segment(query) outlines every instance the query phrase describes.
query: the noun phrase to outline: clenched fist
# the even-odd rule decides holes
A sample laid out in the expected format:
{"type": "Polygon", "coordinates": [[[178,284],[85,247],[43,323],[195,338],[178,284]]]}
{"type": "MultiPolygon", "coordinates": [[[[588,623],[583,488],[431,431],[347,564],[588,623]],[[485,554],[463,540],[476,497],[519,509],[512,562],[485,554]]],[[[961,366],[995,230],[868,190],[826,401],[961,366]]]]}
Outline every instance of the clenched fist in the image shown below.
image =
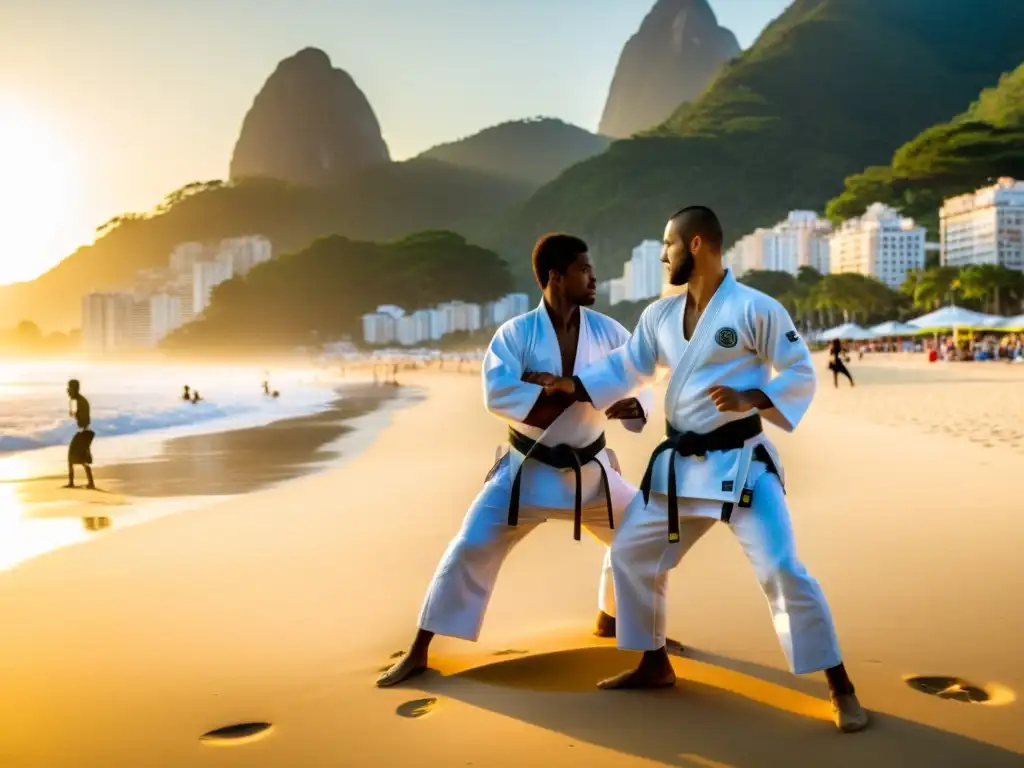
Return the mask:
{"type": "Polygon", "coordinates": [[[605,414],[607,418],[612,419],[626,420],[644,418],[643,410],[639,402],[636,398],[628,398],[615,403],[606,410],[605,414]]]}
{"type": "Polygon", "coordinates": [[[714,386],[709,389],[708,393],[719,412],[744,412],[756,407],[747,393],[724,386],[714,386]]]}

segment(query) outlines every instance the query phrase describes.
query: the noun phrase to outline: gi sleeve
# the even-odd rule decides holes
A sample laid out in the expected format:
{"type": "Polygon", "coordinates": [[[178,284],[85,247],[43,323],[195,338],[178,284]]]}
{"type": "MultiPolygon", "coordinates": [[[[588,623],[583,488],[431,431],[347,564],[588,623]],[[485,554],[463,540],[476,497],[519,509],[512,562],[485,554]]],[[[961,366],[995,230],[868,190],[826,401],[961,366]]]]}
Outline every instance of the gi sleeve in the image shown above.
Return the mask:
{"type": "MultiPolygon", "coordinates": [[[[596,409],[603,410],[648,383],[654,376],[658,359],[657,338],[657,308],[661,302],[657,302],[645,308],[632,335],[617,349],[601,360],[585,368],[578,376],[596,409]]],[[[645,395],[649,404],[653,404],[653,394],[645,395]]],[[[649,413],[649,405],[645,405],[645,414],[649,413]]]]}
{"type": "Polygon", "coordinates": [[[536,384],[521,381],[524,372],[520,344],[514,324],[506,323],[497,330],[489,345],[481,367],[485,407],[493,414],[504,420],[523,423],[544,389],[536,384]]]}
{"type": "Polygon", "coordinates": [[[766,296],[760,301],[750,303],[748,321],[751,325],[756,354],[771,365],[777,374],[761,389],[775,407],[763,412],[764,418],[788,432],[792,432],[807,412],[816,390],[816,377],[807,345],[797,331],[789,313],[778,301],[766,296]]]}
{"type": "MultiPolygon", "coordinates": [[[[644,384],[639,390],[629,393],[638,401],[643,413],[643,417],[635,419],[625,419],[621,422],[624,428],[635,433],[641,433],[648,421],[654,404],[653,387],[649,384],[644,384]]],[[[630,341],[630,334],[621,324],[613,320],[613,336],[617,349],[625,346],[630,341]]]]}

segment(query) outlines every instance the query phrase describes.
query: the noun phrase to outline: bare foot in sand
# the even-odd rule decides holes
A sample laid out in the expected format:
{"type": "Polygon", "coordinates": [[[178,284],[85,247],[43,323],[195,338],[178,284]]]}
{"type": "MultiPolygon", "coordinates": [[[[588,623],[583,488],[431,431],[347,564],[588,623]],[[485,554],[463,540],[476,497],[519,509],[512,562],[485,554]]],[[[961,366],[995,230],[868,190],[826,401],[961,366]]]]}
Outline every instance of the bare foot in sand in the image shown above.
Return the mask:
{"type": "Polygon", "coordinates": [[[425,652],[420,659],[410,654],[405,655],[402,659],[379,677],[376,682],[377,687],[391,687],[422,674],[427,670],[427,660],[425,652]]]}
{"type": "Polygon", "coordinates": [[[602,638],[615,638],[616,634],[616,621],[615,617],[609,615],[600,610],[596,620],[593,634],[602,638]]]}
{"type": "Polygon", "coordinates": [[[605,690],[624,689],[649,689],[671,687],[676,681],[676,676],[665,647],[658,650],[645,652],[637,668],[599,682],[598,687],[605,690]]]}
{"type": "Polygon", "coordinates": [[[381,675],[376,681],[377,687],[391,687],[422,674],[427,670],[429,645],[434,636],[432,632],[420,629],[408,653],[403,656],[401,660],[381,675]]]}

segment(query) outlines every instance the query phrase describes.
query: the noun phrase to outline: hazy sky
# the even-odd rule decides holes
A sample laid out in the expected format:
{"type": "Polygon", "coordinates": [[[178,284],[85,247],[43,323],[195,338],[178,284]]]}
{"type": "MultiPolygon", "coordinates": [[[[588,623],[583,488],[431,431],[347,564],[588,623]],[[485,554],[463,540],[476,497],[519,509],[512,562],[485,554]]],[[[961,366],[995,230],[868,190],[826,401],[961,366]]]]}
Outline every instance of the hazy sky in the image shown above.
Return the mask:
{"type": "MultiPolygon", "coordinates": [[[[166,193],[190,181],[225,177],[233,145],[250,102],[278,61],[309,45],[324,49],[336,66],[347,70],[370,99],[394,159],[401,159],[506,120],[545,114],[595,131],[618,56],[654,0],[173,0],[0,0],[0,190],[0,283],[35,276],[61,259],[81,243],[91,241],[94,228],[120,211],[151,209],[166,193]]],[[[791,0],[711,0],[721,24],[733,30],[744,49],[791,0]]]]}

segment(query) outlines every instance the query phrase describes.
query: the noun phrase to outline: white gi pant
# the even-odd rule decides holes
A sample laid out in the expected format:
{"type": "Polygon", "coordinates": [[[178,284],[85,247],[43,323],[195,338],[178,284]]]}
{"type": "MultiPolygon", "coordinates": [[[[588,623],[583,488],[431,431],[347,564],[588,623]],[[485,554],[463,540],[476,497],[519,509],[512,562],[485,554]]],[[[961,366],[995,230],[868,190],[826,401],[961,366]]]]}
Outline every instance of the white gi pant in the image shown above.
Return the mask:
{"type": "MultiPolygon", "coordinates": [[[[792,672],[800,674],[823,670],[840,664],[842,660],[830,610],[820,587],[797,557],[789,512],[778,476],[765,472],[754,482],[752,504],[749,508],[734,506],[729,523],[753,568],[769,605],[777,635],[792,672]]],[[[611,548],[611,560],[618,605],[617,645],[620,649],[646,651],[659,649],[666,644],[666,597],[669,572],[678,565],[684,555],[717,522],[714,518],[693,513],[712,505],[720,514],[721,502],[678,498],[680,541],[673,543],[667,540],[667,495],[652,493],[646,506],[640,493],[629,507],[611,548]]]]}
{"type": "MultiPolygon", "coordinates": [[[[478,639],[484,616],[502,564],[513,547],[541,523],[553,519],[572,521],[574,516],[575,474],[570,470],[557,470],[530,460],[523,467],[518,525],[508,526],[508,516],[513,476],[506,453],[467,512],[462,528],[449,545],[436,570],[421,609],[418,627],[434,633],[474,641],[478,639]],[[544,499],[561,503],[537,504],[544,499]]],[[[594,463],[584,466],[581,474],[582,524],[586,531],[608,546],[615,532],[609,528],[607,505],[598,467],[594,463]]],[[[615,520],[621,520],[626,507],[639,492],[611,468],[606,451],[597,458],[605,465],[615,520]]],[[[617,615],[610,556],[606,551],[598,589],[598,608],[611,617],[617,615]]],[[[575,543],[568,528],[566,533],[567,545],[575,543]]]]}

